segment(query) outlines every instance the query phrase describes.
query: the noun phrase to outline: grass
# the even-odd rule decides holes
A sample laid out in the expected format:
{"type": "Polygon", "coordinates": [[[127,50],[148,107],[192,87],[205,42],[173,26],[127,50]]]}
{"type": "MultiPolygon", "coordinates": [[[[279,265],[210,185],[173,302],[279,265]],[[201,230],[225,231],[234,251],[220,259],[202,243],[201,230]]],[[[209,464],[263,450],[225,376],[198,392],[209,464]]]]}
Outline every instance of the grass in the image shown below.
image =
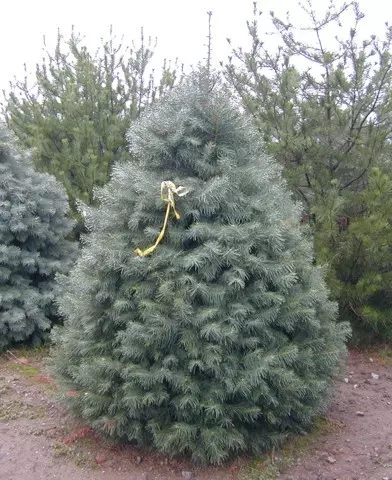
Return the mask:
{"type": "Polygon", "coordinates": [[[18,401],[6,401],[4,402],[0,402],[0,420],[7,421],[12,420],[16,420],[20,418],[25,418],[31,420],[43,417],[45,414],[44,408],[40,407],[31,406],[18,401]]]}
{"type": "Polygon", "coordinates": [[[30,377],[30,378],[40,374],[40,368],[35,366],[18,363],[9,363],[8,368],[8,370],[16,372],[21,375],[25,377],[30,377]]]}
{"type": "Polygon", "coordinates": [[[12,371],[21,376],[29,379],[33,383],[41,385],[50,390],[56,390],[56,386],[53,380],[42,372],[44,361],[49,355],[49,347],[40,346],[36,347],[21,347],[17,349],[9,350],[3,354],[2,358],[8,371],[12,371]]]}
{"type": "Polygon", "coordinates": [[[251,461],[239,476],[239,480],[274,480],[278,479],[280,474],[284,472],[298,461],[306,454],[312,451],[317,440],[322,436],[337,432],[341,429],[341,425],[323,417],[318,417],[316,420],[312,430],[308,435],[300,436],[293,436],[288,439],[280,449],[276,450],[272,450],[269,454],[251,461]]]}
{"type": "Polygon", "coordinates": [[[392,366],[392,350],[391,346],[386,346],[380,347],[377,351],[377,355],[378,355],[382,363],[389,366],[392,366]]]}
{"type": "Polygon", "coordinates": [[[52,453],[54,457],[65,457],[73,461],[73,463],[79,467],[97,468],[97,464],[94,460],[93,455],[89,452],[81,449],[76,446],[72,445],[67,445],[63,443],[54,443],[52,446],[52,453]]]}
{"type": "Polygon", "coordinates": [[[373,361],[377,364],[377,363],[381,364],[385,366],[392,366],[392,345],[387,343],[382,343],[384,344],[366,345],[361,348],[357,347],[352,349],[353,351],[364,355],[373,361]]]}
{"type": "Polygon", "coordinates": [[[17,347],[10,349],[5,352],[4,356],[8,355],[13,356],[19,358],[27,358],[35,361],[39,361],[49,356],[50,350],[50,345],[46,345],[28,346],[22,345],[17,347]]]}
{"type": "Polygon", "coordinates": [[[5,394],[9,392],[10,390],[10,386],[5,383],[4,384],[5,378],[6,377],[0,377],[0,396],[5,394]]]}

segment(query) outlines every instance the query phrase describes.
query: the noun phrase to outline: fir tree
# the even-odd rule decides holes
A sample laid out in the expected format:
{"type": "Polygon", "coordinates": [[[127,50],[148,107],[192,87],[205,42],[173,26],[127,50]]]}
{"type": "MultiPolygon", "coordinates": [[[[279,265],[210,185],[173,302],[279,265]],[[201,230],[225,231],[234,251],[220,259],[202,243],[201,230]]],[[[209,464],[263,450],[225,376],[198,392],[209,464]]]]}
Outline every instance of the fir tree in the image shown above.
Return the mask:
{"type": "Polygon", "coordinates": [[[257,452],[276,444],[291,432],[302,431],[325,406],[332,379],[344,350],[349,327],[335,322],[336,305],[329,300],[320,269],[312,265],[312,248],[302,234],[299,224],[300,206],[293,203],[276,164],[267,154],[249,118],[243,116],[230,102],[224,89],[208,75],[199,72],[176,89],[132,126],[128,137],[132,153],[139,161],[117,166],[108,185],[96,193],[101,206],[87,211],[88,233],[83,253],[69,277],[63,280],[65,292],[60,301],[60,309],[66,320],[62,330],[56,330],[57,352],[54,357],[54,369],[63,388],[65,403],[98,430],[118,439],[149,446],[168,455],[183,453],[202,463],[218,463],[242,451],[257,452]],[[178,218],[171,212],[164,236],[153,252],[146,254],[145,249],[153,245],[161,230],[166,207],[159,195],[161,181],[172,181],[182,196],[172,191],[178,218]]]}
{"type": "Polygon", "coordinates": [[[4,125],[0,123],[0,350],[10,344],[27,340],[40,341],[56,316],[54,301],[58,288],[53,279],[57,272],[68,273],[76,253],[73,243],[65,239],[73,226],[67,217],[68,209],[68,200],[64,190],[50,175],[34,172],[28,154],[23,154],[14,146],[14,140],[4,125]]]}

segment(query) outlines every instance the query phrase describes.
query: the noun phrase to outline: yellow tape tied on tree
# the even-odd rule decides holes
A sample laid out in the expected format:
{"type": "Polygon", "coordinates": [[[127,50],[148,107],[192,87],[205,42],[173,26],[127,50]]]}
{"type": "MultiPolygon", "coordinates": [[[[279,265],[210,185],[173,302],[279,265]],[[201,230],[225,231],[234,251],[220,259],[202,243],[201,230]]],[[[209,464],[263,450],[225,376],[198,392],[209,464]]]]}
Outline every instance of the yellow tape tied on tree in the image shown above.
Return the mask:
{"type": "Polygon", "coordinates": [[[161,183],[161,199],[167,204],[166,211],[164,219],[164,223],[160,233],[155,242],[152,246],[144,250],[138,248],[134,251],[138,256],[144,257],[152,253],[156,248],[162,240],[165,234],[169,217],[170,211],[172,209],[177,221],[180,217],[180,215],[177,211],[175,207],[175,194],[180,197],[181,197],[187,194],[186,190],[183,186],[176,187],[174,183],[170,181],[165,181],[161,183]]]}

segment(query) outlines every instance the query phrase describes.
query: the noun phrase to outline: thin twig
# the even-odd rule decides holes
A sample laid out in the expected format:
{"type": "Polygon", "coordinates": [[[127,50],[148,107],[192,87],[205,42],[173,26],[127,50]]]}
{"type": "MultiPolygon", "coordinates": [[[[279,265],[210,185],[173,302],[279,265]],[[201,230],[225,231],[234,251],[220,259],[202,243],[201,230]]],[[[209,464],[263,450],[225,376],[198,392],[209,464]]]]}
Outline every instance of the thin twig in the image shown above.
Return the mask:
{"type": "Polygon", "coordinates": [[[10,356],[11,356],[19,363],[23,363],[22,361],[9,350],[7,350],[6,353],[7,354],[10,356]]]}

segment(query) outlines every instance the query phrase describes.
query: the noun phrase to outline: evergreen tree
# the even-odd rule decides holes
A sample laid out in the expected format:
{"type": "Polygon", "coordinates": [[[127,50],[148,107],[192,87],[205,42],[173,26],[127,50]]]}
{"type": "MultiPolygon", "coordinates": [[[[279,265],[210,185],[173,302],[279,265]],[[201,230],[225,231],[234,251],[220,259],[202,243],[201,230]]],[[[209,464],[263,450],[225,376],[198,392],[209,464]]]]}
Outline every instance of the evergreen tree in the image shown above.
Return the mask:
{"type": "Polygon", "coordinates": [[[53,301],[59,289],[54,281],[55,273],[68,273],[75,256],[76,250],[73,243],[64,239],[71,232],[72,224],[67,217],[68,209],[68,201],[64,190],[50,175],[34,172],[28,155],[22,153],[15,147],[13,139],[4,124],[0,124],[0,350],[10,344],[27,340],[38,342],[50,328],[52,321],[57,317],[53,301]]]}
{"type": "Polygon", "coordinates": [[[354,217],[341,217],[339,227],[330,219],[323,217],[323,227],[316,236],[316,244],[321,261],[329,264],[328,275],[332,292],[339,301],[341,316],[350,320],[353,326],[355,342],[392,341],[392,253],[390,247],[392,243],[392,182],[391,177],[376,168],[369,174],[369,185],[358,197],[358,203],[362,205],[362,212],[354,217]]]}
{"type": "Polygon", "coordinates": [[[116,161],[122,161],[130,155],[126,148],[125,134],[130,124],[150,102],[172,87],[176,79],[176,71],[168,64],[164,64],[160,84],[154,85],[154,78],[150,65],[155,50],[151,39],[145,39],[142,31],[140,45],[130,49],[117,42],[112,30],[108,41],[103,42],[97,53],[91,54],[80,36],[74,32],[67,41],[59,31],[56,49],[52,52],[46,48],[42,64],[37,64],[35,77],[36,83],[32,86],[27,74],[25,80],[12,83],[10,93],[5,95],[6,100],[3,111],[8,124],[25,148],[32,149],[34,165],[40,170],[54,175],[65,185],[73,212],[77,212],[77,200],[91,204],[94,186],[103,186],[109,179],[112,166],[116,161]]]}
{"type": "Polygon", "coordinates": [[[54,369],[63,388],[65,403],[98,430],[118,439],[150,446],[169,455],[184,453],[201,463],[220,463],[232,455],[244,451],[257,452],[276,444],[291,432],[302,431],[325,406],[331,381],[344,351],[348,328],[345,323],[335,323],[336,305],[329,300],[320,269],[312,265],[312,248],[302,234],[299,224],[300,206],[293,203],[282,179],[280,170],[267,154],[249,118],[243,116],[230,101],[218,82],[202,72],[192,76],[132,126],[128,136],[132,154],[139,161],[116,166],[110,183],[98,192],[99,207],[87,210],[88,230],[82,255],[68,278],[63,279],[64,293],[59,304],[66,323],[54,336],[58,349],[54,357],[54,369]],[[164,233],[162,227],[165,210],[168,220],[164,233]],[[158,191],[163,180],[163,194],[161,199],[158,191]]]}
{"type": "Polygon", "coordinates": [[[247,25],[252,44],[251,50],[233,49],[232,59],[225,68],[226,78],[241,99],[246,109],[252,116],[270,152],[284,166],[284,174],[296,196],[305,204],[308,214],[312,214],[333,195],[340,198],[340,214],[344,214],[345,205],[355,203],[356,193],[361,191],[367,184],[367,177],[373,166],[389,163],[392,102],[390,92],[392,88],[392,27],[387,27],[385,36],[381,40],[374,36],[362,42],[359,38],[361,22],[363,16],[356,2],[339,6],[331,2],[324,15],[317,15],[311,1],[307,0],[302,6],[309,21],[303,28],[311,39],[307,41],[301,39],[299,28],[288,19],[284,21],[272,14],[271,20],[276,30],[276,50],[267,46],[260,32],[266,30],[260,26],[262,15],[254,3],[254,19],[247,25]],[[347,35],[340,34],[343,21],[346,24],[352,22],[347,35]],[[333,30],[340,31],[335,43],[328,41],[333,30]]]}
{"type": "MultiPolygon", "coordinates": [[[[304,203],[305,210],[301,222],[309,223],[315,238],[316,262],[329,265],[328,282],[334,297],[338,299],[342,318],[349,318],[365,341],[369,340],[369,327],[374,339],[385,339],[385,328],[380,326],[387,320],[387,311],[380,316],[364,315],[365,311],[374,313],[376,296],[368,293],[380,292],[380,274],[387,281],[385,258],[386,253],[375,254],[378,248],[389,243],[389,235],[384,222],[388,201],[379,212],[379,221],[374,221],[374,191],[372,168],[379,167],[385,172],[390,172],[392,117],[391,91],[392,87],[391,27],[387,26],[385,35],[380,39],[374,35],[365,41],[360,40],[362,14],[357,3],[331,3],[323,15],[317,15],[311,1],[307,0],[302,5],[308,20],[305,30],[310,40],[303,41],[298,25],[280,19],[272,14],[271,18],[277,34],[276,51],[267,46],[261,33],[262,16],[255,4],[254,19],[247,24],[253,47],[249,51],[233,49],[233,59],[225,68],[226,78],[252,116],[269,151],[283,166],[284,175],[296,197],[304,203]],[[371,246],[364,240],[369,233],[376,242],[371,246]],[[365,275],[367,293],[359,288],[365,275]],[[331,36],[333,30],[339,32],[334,45],[331,36]],[[342,26],[349,24],[351,23],[345,34],[342,26]]],[[[390,284],[385,284],[381,289],[386,294],[390,289],[390,284]]],[[[386,201],[388,188],[383,194],[386,201]]]]}

